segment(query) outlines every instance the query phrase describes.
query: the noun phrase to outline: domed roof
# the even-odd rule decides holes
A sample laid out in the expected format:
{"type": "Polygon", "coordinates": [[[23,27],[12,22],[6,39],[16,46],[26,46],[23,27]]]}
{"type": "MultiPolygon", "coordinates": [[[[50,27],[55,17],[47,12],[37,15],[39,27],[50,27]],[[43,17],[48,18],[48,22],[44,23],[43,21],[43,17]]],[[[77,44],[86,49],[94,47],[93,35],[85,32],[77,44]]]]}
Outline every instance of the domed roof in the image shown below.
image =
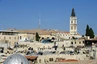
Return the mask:
{"type": "Polygon", "coordinates": [[[19,54],[14,54],[10,56],[4,61],[4,64],[29,64],[28,60],[23,56],[19,54]]]}

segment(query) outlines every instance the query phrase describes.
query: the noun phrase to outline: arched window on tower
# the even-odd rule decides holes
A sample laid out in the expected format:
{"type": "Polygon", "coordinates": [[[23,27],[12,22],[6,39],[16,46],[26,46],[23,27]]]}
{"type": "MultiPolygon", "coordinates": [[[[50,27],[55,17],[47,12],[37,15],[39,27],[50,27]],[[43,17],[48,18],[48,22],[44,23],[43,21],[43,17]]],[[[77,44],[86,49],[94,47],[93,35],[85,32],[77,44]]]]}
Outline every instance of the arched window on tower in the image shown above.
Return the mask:
{"type": "Polygon", "coordinates": [[[71,26],[71,30],[73,30],[73,26],[71,26]]]}
{"type": "Polygon", "coordinates": [[[71,24],[73,24],[73,21],[71,21],[71,24]]]}

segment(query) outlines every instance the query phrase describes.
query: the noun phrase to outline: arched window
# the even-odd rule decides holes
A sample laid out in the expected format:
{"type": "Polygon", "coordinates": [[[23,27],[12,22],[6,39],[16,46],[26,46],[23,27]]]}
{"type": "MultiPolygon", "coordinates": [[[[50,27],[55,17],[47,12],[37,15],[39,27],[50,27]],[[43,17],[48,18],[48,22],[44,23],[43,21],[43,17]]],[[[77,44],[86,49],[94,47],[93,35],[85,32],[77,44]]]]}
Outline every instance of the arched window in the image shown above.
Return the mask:
{"type": "Polygon", "coordinates": [[[83,43],[84,45],[84,40],[83,43]]]}
{"type": "Polygon", "coordinates": [[[73,30],[73,26],[71,26],[71,30],[73,30]]]}
{"type": "Polygon", "coordinates": [[[71,21],[71,24],[73,24],[73,21],[71,21]]]}
{"type": "Polygon", "coordinates": [[[20,39],[22,39],[22,36],[20,36],[20,39]]]}
{"type": "Polygon", "coordinates": [[[73,44],[73,42],[70,43],[73,44]]]}

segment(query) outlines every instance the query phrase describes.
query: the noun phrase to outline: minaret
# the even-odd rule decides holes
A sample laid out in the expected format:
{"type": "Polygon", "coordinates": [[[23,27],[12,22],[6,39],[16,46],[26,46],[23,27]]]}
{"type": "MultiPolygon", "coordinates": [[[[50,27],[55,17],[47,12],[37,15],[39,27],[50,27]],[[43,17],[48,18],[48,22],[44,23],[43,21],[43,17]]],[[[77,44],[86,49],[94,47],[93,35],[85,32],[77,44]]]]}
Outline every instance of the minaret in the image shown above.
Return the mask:
{"type": "Polygon", "coordinates": [[[76,35],[77,33],[77,18],[75,14],[74,8],[72,8],[72,12],[70,18],[70,34],[72,35],[76,35]]]}

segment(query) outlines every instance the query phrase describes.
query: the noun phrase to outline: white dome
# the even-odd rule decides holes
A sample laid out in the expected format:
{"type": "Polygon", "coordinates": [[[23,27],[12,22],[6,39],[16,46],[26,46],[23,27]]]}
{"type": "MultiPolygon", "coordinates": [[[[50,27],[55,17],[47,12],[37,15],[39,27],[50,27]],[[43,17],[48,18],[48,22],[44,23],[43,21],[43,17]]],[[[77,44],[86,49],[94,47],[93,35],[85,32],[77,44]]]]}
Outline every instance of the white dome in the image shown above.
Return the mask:
{"type": "Polygon", "coordinates": [[[14,54],[10,56],[4,61],[4,64],[29,64],[28,60],[23,56],[19,54],[14,54]]]}

